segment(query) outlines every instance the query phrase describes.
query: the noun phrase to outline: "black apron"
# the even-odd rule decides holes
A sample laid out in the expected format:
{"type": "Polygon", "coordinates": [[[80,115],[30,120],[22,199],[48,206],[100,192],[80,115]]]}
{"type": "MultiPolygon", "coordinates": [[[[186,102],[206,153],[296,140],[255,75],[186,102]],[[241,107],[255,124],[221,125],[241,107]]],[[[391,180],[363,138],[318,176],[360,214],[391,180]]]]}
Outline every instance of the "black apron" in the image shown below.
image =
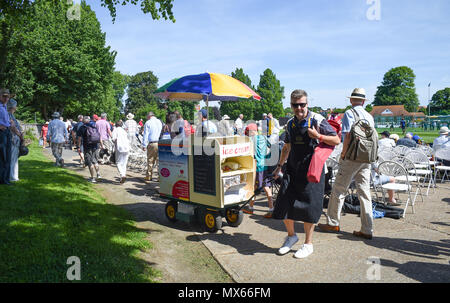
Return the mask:
{"type": "Polygon", "coordinates": [[[309,183],[307,179],[307,174],[313,153],[315,148],[318,144],[316,140],[309,137],[308,132],[308,125],[305,120],[300,123],[295,119],[295,125],[290,130],[291,146],[291,150],[288,159],[286,172],[283,177],[282,184],[276,200],[273,216],[274,219],[288,219],[316,224],[319,220],[323,210],[323,202],[325,182],[325,174],[323,169],[319,183],[309,183]]]}

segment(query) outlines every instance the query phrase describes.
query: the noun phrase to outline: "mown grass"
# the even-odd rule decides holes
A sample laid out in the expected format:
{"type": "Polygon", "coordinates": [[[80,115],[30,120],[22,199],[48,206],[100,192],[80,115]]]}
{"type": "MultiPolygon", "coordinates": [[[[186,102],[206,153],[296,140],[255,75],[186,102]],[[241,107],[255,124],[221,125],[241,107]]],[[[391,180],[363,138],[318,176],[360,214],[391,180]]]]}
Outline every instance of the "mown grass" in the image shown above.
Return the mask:
{"type": "MultiPolygon", "coordinates": [[[[439,128],[438,130],[430,131],[425,131],[421,129],[423,128],[407,128],[405,133],[409,132],[414,133],[412,134],[417,135],[422,138],[423,141],[429,144],[433,143],[434,139],[438,137],[439,135],[439,128]]],[[[395,134],[399,135],[400,138],[404,137],[401,128],[395,128],[393,131],[388,128],[381,128],[377,129],[377,130],[380,135],[383,131],[387,131],[391,134],[395,134]]]]}
{"type": "Polygon", "coordinates": [[[96,192],[92,185],[79,176],[68,170],[55,167],[42,153],[35,141],[29,148],[31,153],[19,160],[19,181],[13,186],[0,185],[0,282],[70,282],[66,275],[68,270],[73,264],[67,264],[68,257],[77,256],[80,260],[81,282],[153,282],[160,276],[159,272],[153,269],[151,265],[138,257],[141,251],[151,248],[151,244],[145,239],[147,234],[144,230],[137,228],[131,215],[119,207],[107,204],[102,196],[96,192]]]}

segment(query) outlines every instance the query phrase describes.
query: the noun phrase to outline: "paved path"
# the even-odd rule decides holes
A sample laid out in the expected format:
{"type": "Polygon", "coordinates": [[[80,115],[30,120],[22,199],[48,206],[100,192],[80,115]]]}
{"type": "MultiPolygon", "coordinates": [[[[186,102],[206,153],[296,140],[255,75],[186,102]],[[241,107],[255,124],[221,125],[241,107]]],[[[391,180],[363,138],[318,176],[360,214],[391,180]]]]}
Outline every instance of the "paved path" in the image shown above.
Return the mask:
{"type": "MultiPolygon", "coordinates": [[[[360,220],[357,215],[347,214],[342,218],[341,233],[334,234],[314,232],[314,253],[306,259],[296,259],[292,256],[304,239],[302,224],[297,222],[295,226],[300,240],[294,247],[292,252],[282,256],[275,255],[286,235],[283,222],[275,220],[265,219],[266,204],[261,198],[256,202],[254,215],[246,215],[242,224],[237,228],[228,227],[224,219],[223,228],[217,234],[203,233],[199,226],[178,222],[174,224],[167,221],[164,215],[165,202],[158,198],[156,183],[145,184],[141,180],[142,174],[130,172],[129,182],[124,186],[118,185],[118,180],[106,180],[99,186],[104,188],[107,197],[116,194],[124,197],[123,201],[117,202],[135,214],[138,222],[151,221],[174,231],[182,233],[183,241],[180,245],[187,245],[201,241],[210,251],[214,257],[236,282],[373,282],[366,277],[379,273],[380,282],[450,282],[450,189],[439,186],[435,194],[432,190],[423,204],[420,200],[416,204],[416,212],[414,215],[409,207],[406,218],[398,220],[388,218],[376,219],[374,224],[375,236],[373,240],[361,240],[352,235],[353,230],[359,230],[360,220]],[[380,268],[369,264],[368,258],[374,258],[380,262],[380,268]]],[[[89,170],[80,168],[77,158],[73,152],[65,150],[64,156],[67,167],[87,176],[89,170]]],[[[108,176],[116,175],[116,168],[111,166],[101,166],[102,172],[108,171],[108,176]]],[[[194,282],[190,278],[182,276],[182,272],[172,273],[181,275],[184,282],[194,282]]],[[[323,215],[320,222],[325,223],[323,215]]]]}

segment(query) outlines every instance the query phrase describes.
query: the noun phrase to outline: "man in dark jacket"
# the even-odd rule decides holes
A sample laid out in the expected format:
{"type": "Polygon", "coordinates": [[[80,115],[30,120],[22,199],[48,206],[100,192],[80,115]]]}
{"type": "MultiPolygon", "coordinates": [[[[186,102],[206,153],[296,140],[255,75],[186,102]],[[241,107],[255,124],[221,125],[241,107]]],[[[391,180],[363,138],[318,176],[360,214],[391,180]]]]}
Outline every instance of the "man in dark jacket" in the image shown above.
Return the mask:
{"type": "Polygon", "coordinates": [[[411,133],[407,133],[404,138],[399,139],[396,144],[397,146],[401,145],[406,146],[411,148],[415,148],[417,145],[417,144],[413,139],[412,140],[413,136],[411,133]]]}
{"type": "Polygon", "coordinates": [[[96,183],[96,178],[93,176],[96,171],[97,179],[101,178],[99,171],[98,159],[97,152],[99,143],[90,143],[88,131],[88,128],[92,128],[96,130],[95,122],[91,121],[89,116],[85,116],[83,120],[83,125],[78,128],[77,133],[78,140],[77,149],[80,154],[81,150],[81,144],[83,144],[83,148],[85,163],[85,165],[89,167],[91,177],[90,181],[93,183],[96,183]]]}

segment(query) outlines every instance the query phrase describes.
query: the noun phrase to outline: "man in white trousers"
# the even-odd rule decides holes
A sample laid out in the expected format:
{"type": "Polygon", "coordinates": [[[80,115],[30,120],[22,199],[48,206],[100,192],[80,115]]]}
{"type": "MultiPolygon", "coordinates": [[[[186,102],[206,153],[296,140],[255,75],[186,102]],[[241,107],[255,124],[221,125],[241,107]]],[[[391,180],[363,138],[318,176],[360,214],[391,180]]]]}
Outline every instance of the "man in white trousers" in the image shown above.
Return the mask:
{"type": "Polygon", "coordinates": [[[127,165],[129,155],[130,147],[130,143],[128,137],[128,133],[124,130],[123,125],[123,121],[119,120],[116,124],[116,126],[112,133],[112,139],[116,146],[116,164],[118,171],[120,175],[120,184],[124,183],[126,179],[126,175],[127,165]]]}

